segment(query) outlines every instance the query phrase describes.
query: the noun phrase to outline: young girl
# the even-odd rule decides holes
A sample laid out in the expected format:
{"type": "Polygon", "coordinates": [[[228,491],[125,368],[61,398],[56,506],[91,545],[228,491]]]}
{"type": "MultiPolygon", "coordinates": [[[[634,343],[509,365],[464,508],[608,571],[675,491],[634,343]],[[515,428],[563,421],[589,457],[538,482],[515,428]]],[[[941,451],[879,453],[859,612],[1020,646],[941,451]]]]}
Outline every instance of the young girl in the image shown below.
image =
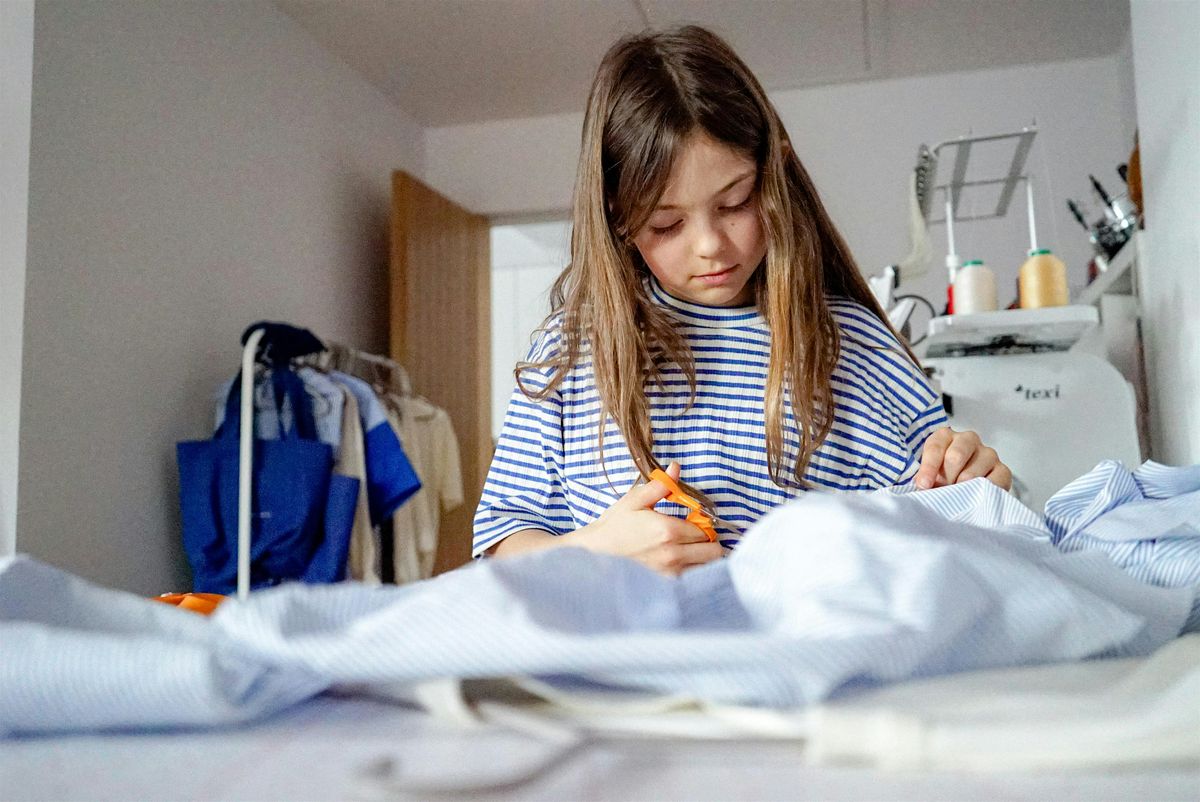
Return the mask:
{"type": "Polygon", "coordinates": [[[503,556],[566,544],[633,557],[669,575],[722,556],[757,518],[806,489],[861,490],[914,482],[922,488],[984,476],[1007,489],[1012,475],[974,433],[949,430],[941,403],[909,351],[892,332],[790,144],[782,123],[755,77],[722,39],[699,27],[629,37],[611,48],[600,65],[589,95],[574,200],[571,261],[552,289],[552,313],[516,372],[517,382],[475,519],[473,554],[503,556]],[[683,518],[686,508],[663,502],[668,488],[648,475],[662,465],[686,489],[713,506],[718,517],[718,544],[683,518]]]}

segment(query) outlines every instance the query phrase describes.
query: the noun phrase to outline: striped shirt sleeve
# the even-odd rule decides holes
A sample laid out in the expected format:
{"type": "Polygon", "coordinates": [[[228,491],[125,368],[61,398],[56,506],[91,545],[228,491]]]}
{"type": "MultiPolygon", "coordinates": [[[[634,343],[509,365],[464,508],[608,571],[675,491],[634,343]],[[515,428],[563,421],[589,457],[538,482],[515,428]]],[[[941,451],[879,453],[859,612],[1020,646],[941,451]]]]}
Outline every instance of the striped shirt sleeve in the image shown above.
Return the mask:
{"type": "Polygon", "coordinates": [[[861,384],[871,385],[859,391],[870,394],[871,390],[897,418],[898,434],[904,440],[896,444],[900,452],[894,455],[904,461],[905,467],[895,479],[896,486],[911,482],[918,470],[925,440],[936,430],[949,425],[940,394],[933,389],[923,370],[911,358],[889,328],[864,306],[848,299],[831,299],[830,307],[842,331],[843,354],[840,367],[861,384]]]}
{"type": "MultiPolygon", "coordinates": [[[[510,534],[525,529],[537,529],[553,535],[562,535],[576,528],[563,489],[564,442],[561,397],[557,389],[538,401],[530,399],[517,387],[513,391],[474,519],[472,557],[479,557],[510,534]]],[[[552,355],[560,340],[556,332],[543,332],[530,349],[527,361],[538,361],[552,355]]],[[[550,371],[527,370],[522,375],[523,383],[531,390],[544,388],[550,377],[550,371]]]]}
{"type": "Polygon", "coordinates": [[[909,426],[906,439],[914,459],[919,460],[926,439],[935,431],[949,425],[941,396],[931,391],[933,398],[921,412],[913,418],[909,426]]]}
{"type": "Polygon", "coordinates": [[[919,399],[918,410],[909,420],[905,438],[910,457],[908,466],[899,478],[897,484],[906,484],[911,482],[919,469],[925,442],[932,433],[949,425],[941,394],[933,389],[923,371],[907,354],[902,351],[895,357],[904,362],[910,374],[914,395],[919,399]]]}

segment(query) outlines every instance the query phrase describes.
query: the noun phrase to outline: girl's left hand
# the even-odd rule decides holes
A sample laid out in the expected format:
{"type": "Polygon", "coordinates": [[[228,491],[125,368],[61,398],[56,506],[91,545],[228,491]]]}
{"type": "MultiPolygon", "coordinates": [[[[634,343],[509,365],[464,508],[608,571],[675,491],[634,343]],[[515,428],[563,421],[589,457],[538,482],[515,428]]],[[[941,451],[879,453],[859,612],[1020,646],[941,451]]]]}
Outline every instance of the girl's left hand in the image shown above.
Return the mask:
{"type": "Polygon", "coordinates": [[[978,435],[972,431],[956,432],[948,426],[936,431],[928,437],[924,444],[920,467],[914,479],[916,486],[921,489],[950,485],[980,477],[984,477],[1005,490],[1011,489],[1012,477],[1010,469],[1001,462],[995,450],[983,445],[978,435]]]}

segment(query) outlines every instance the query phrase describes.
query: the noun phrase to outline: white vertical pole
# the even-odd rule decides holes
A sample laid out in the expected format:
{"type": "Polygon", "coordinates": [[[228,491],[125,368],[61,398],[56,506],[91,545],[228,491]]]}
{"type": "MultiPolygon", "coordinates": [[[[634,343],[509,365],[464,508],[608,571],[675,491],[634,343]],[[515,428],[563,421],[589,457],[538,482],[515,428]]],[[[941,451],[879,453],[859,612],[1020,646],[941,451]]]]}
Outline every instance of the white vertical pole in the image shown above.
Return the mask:
{"type": "Polygon", "coordinates": [[[1030,252],[1038,250],[1037,239],[1036,226],[1034,210],[1034,194],[1031,176],[1026,176],[1026,184],[1028,223],[1030,242],[1030,252]]]}
{"type": "Polygon", "coordinates": [[[947,190],[945,205],[946,205],[946,218],[948,245],[948,253],[951,255],[957,255],[954,233],[952,196],[947,190]]]}
{"type": "Polygon", "coordinates": [[[254,415],[255,364],[259,344],[266,330],[261,328],[250,333],[242,353],[241,392],[241,412],[239,425],[240,445],[239,459],[238,562],[237,596],[239,600],[248,599],[251,574],[250,568],[251,540],[250,517],[251,513],[253,440],[255,430],[254,415]]]}
{"type": "Polygon", "coordinates": [[[955,280],[957,268],[961,266],[962,261],[958,255],[955,241],[953,219],[954,214],[952,196],[948,187],[946,193],[946,215],[948,250],[946,261],[948,284],[952,288],[955,280]]]}
{"type": "Polygon", "coordinates": [[[27,320],[26,289],[30,187],[30,154],[35,18],[34,0],[0,1],[0,186],[0,270],[0,557],[15,554],[19,544],[26,552],[36,549],[36,542],[17,544],[20,450],[23,337],[27,320]]]}

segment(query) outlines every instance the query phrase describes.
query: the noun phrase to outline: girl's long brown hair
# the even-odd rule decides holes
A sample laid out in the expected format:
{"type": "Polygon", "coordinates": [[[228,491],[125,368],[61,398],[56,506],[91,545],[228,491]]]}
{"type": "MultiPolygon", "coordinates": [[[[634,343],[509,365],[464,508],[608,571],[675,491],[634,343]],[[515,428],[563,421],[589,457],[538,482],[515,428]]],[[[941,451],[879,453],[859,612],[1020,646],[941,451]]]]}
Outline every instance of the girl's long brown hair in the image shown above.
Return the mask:
{"type": "Polygon", "coordinates": [[[771,352],[764,396],[766,449],[770,476],[778,486],[804,487],[804,470],[832,424],[831,376],[839,356],[839,331],[825,300],[828,294],[856,300],[887,321],[819,198],[810,177],[791,148],[782,123],[755,76],[723,40],[701,27],[687,26],[674,31],[634,35],[617,42],[603,58],[589,93],[574,195],[570,263],[552,287],[553,326],[562,333],[558,348],[542,361],[518,363],[514,374],[525,395],[539,401],[552,392],[579,358],[586,341],[601,405],[597,436],[602,454],[605,421],[614,419],[643,478],[656,466],[646,385],[660,381],[663,366],[673,362],[682,369],[695,396],[695,366],[689,346],[665,310],[649,300],[642,281],[649,271],[632,243],[663,194],[675,158],[691,135],[702,132],[758,164],[757,205],[767,244],[767,256],[751,278],[756,303],[771,332],[771,352]],[[525,386],[521,374],[531,368],[549,374],[550,381],[539,389],[525,386]],[[793,460],[785,455],[785,430],[793,432],[800,446],[793,460]],[[785,419],[789,400],[794,421],[785,419]]]}

